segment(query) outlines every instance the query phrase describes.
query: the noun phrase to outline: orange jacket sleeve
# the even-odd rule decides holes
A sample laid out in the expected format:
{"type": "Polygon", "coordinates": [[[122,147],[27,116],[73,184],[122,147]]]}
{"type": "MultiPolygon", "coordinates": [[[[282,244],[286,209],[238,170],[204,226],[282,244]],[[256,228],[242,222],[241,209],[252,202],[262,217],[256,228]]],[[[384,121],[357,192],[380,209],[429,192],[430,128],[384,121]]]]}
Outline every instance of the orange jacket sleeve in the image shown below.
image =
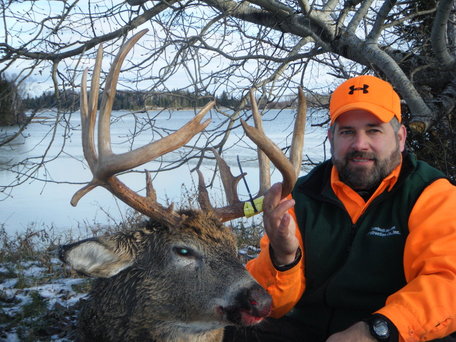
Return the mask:
{"type": "MultiPolygon", "coordinates": [[[[272,263],[269,251],[269,240],[267,236],[263,236],[260,243],[261,251],[258,257],[248,262],[246,266],[248,270],[252,275],[268,292],[272,298],[272,310],[271,317],[277,318],[282,316],[292,309],[302,296],[305,287],[304,276],[304,250],[300,231],[296,227],[296,235],[299,241],[301,249],[303,255],[299,263],[289,270],[281,272],[276,269],[272,263]]],[[[292,208],[290,212],[296,222],[294,211],[292,208]]]]}
{"type": "Polygon", "coordinates": [[[407,285],[389,297],[384,307],[377,312],[389,318],[398,328],[402,341],[410,342],[421,341],[427,341],[446,336],[456,330],[456,187],[452,185],[445,179],[439,179],[425,189],[413,207],[409,220],[409,235],[406,242],[404,253],[404,267],[407,285]]]}

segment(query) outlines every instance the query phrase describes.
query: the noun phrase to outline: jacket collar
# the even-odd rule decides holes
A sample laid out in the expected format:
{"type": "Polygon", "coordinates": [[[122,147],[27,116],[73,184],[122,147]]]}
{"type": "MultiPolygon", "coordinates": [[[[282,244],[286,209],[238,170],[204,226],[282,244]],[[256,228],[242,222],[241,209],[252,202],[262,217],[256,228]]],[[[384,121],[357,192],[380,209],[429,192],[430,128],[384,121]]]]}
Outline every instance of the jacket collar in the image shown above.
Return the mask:
{"type": "Polygon", "coordinates": [[[383,193],[392,191],[396,187],[411,173],[416,166],[416,161],[413,154],[403,153],[401,162],[381,183],[367,202],[355,191],[340,180],[337,171],[329,159],[315,168],[297,184],[297,190],[301,191],[311,197],[318,198],[343,206],[349,214],[354,224],[371,203],[383,193]]]}

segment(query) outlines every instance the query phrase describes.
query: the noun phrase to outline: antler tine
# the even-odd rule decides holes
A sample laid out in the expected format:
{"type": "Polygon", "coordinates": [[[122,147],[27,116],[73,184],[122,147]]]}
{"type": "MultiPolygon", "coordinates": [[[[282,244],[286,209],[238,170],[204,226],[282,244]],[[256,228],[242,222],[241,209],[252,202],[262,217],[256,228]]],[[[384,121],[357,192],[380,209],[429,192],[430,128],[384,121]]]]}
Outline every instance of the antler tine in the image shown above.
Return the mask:
{"type": "Polygon", "coordinates": [[[304,144],[304,137],[306,122],[307,108],[307,104],[306,100],[305,95],[301,87],[298,87],[298,110],[296,118],[294,127],[291,147],[290,152],[290,160],[294,167],[297,176],[299,175],[301,167],[302,159],[302,155],[304,144]]]}
{"type": "Polygon", "coordinates": [[[230,168],[225,161],[215,149],[211,149],[217,161],[218,166],[220,170],[221,178],[223,186],[225,191],[227,202],[231,205],[240,202],[238,195],[237,188],[238,183],[242,179],[245,174],[241,174],[237,176],[233,176],[230,168]]]}
{"type": "Polygon", "coordinates": [[[100,155],[107,155],[111,154],[110,121],[111,112],[116,92],[117,84],[122,65],[128,53],[136,43],[148,30],[144,29],[128,40],[121,48],[113,62],[107,77],[102,99],[99,117],[98,147],[100,155]]]}
{"type": "Polygon", "coordinates": [[[99,93],[100,83],[100,77],[102,65],[103,51],[103,46],[101,43],[97,51],[96,60],[91,83],[91,88],[89,102],[89,125],[88,129],[89,135],[89,145],[91,149],[90,153],[94,156],[94,160],[97,161],[97,153],[94,142],[95,140],[94,135],[97,113],[99,93]]]}
{"type": "Polygon", "coordinates": [[[95,162],[96,153],[91,153],[91,147],[90,140],[89,121],[89,112],[87,96],[87,79],[88,69],[86,68],[83,73],[81,84],[80,102],[81,124],[81,133],[83,145],[83,150],[84,156],[88,163],[91,170],[95,162]]]}
{"type": "MultiPolygon", "coordinates": [[[[239,198],[237,190],[237,186],[239,182],[245,174],[245,173],[235,176],[232,173],[230,168],[226,162],[214,148],[211,149],[217,161],[217,164],[219,168],[222,182],[227,202],[230,205],[234,205],[241,202],[239,198]]],[[[218,211],[211,205],[204,180],[204,176],[199,169],[197,169],[199,182],[198,183],[198,200],[202,209],[218,211]]]]}
{"type": "Polygon", "coordinates": [[[210,201],[208,192],[205,184],[204,177],[202,173],[199,169],[197,169],[198,179],[198,201],[202,210],[211,211],[215,211],[215,209],[212,205],[210,201]]]}
{"type": "Polygon", "coordinates": [[[81,118],[83,150],[85,158],[87,161],[92,172],[94,172],[98,158],[94,143],[94,131],[96,119],[100,75],[103,50],[101,43],[97,52],[97,53],[95,66],[92,79],[90,97],[89,102],[87,95],[87,79],[88,69],[84,70],[81,87],[81,118]]]}
{"type": "Polygon", "coordinates": [[[241,123],[247,135],[260,149],[264,151],[269,158],[281,173],[283,178],[282,191],[282,198],[283,198],[289,195],[296,181],[297,177],[296,173],[293,166],[290,161],[276,145],[260,131],[257,128],[249,126],[245,121],[241,119],[241,123]]]}
{"type": "Polygon", "coordinates": [[[82,134],[84,154],[89,163],[93,176],[93,180],[74,194],[71,203],[74,207],[82,197],[94,188],[100,185],[104,187],[131,207],[148,216],[171,225],[177,224],[183,217],[172,210],[172,204],[168,209],[156,202],[156,196],[149,176],[146,172],[147,196],[141,196],[124,185],[114,174],[125,171],[143,164],[184,145],[200,132],[205,129],[210,122],[210,119],[201,122],[205,114],[215,105],[215,101],[210,102],[192,119],[177,131],[161,139],[129,152],[121,154],[115,154],[111,152],[110,131],[110,117],[118,79],[122,63],[130,49],[148,30],[143,30],[132,37],[121,49],[115,59],[108,75],[102,101],[98,126],[98,157],[94,144],[94,128],[96,119],[100,73],[101,69],[102,51],[101,46],[98,51],[91,92],[90,101],[87,100],[86,84],[87,80],[87,71],[84,72],[81,94],[81,116],[83,133],[82,134]]]}
{"type": "Polygon", "coordinates": [[[150,173],[147,169],[146,172],[146,196],[151,199],[151,200],[156,201],[156,193],[154,188],[153,187],[151,178],[150,173]]]}
{"type": "MultiPolygon", "coordinates": [[[[270,173],[270,161],[266,154],[260,149],[257,149],[258,160],[259,164],[259,176],[260,184],[259,188],[258,195],[259,196],[263,195],[271,186],[270,173]]],[[[255,93],[253,88],[251,88],[249,93],[255,127],[264,135],[263,123],[259,111],[257,102],[255,98],[255,93]]]]}

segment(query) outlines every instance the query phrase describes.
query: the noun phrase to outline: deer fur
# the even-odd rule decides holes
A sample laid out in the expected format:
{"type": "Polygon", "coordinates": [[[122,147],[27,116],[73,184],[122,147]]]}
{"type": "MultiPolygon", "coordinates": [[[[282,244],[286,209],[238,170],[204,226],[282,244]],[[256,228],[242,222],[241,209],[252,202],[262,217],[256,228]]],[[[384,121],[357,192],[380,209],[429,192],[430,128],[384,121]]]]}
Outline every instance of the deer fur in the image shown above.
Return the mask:
{"type": "Polygon", "coordinates": [[[61,247],[60,258],[75,269],[87,275],[97,277],[87,298],[83,302],[79,320],[79,341],[221,341],[223,337],[223,327],[227,325],[250,325],[258,323],[270,313],[271,297],[252,278],[238,258],[235,236],[231,230],[220,223],[219,219],[212,214],[196,210],[182,211],[182,223],[177,227],[170,227],[154,221],[148,222],[143,228],[85,240],[61,247]]]}

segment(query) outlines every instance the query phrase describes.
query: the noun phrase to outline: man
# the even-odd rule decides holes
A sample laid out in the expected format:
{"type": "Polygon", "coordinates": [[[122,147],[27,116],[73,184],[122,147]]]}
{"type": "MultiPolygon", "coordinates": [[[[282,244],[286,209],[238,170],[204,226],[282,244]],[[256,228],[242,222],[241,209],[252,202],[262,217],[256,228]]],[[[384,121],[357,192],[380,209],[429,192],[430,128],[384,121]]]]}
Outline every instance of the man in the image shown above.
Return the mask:
{"type": "Polygon", "coordinates": [[[251,273],[273,297],[272,318],[253,330],[228,331],[225,341],[280,341],[339,342],[456,340],[449,335],[456,331],[456,189],[441,172],[416,159],[405,151],[406,129],[401,123],[400,99],[390,84],[372,76],[360,76],[344,82],[333,93],[330,104],[331,125],[327,135],[331,144],[332,159],[318,166],[307,175],[298,179],[290,199],[280,200],[281,184],[274,184],[264,198],[264,227],[267,234],[261,241],[262,252],[246,266],[251,273]]]}

